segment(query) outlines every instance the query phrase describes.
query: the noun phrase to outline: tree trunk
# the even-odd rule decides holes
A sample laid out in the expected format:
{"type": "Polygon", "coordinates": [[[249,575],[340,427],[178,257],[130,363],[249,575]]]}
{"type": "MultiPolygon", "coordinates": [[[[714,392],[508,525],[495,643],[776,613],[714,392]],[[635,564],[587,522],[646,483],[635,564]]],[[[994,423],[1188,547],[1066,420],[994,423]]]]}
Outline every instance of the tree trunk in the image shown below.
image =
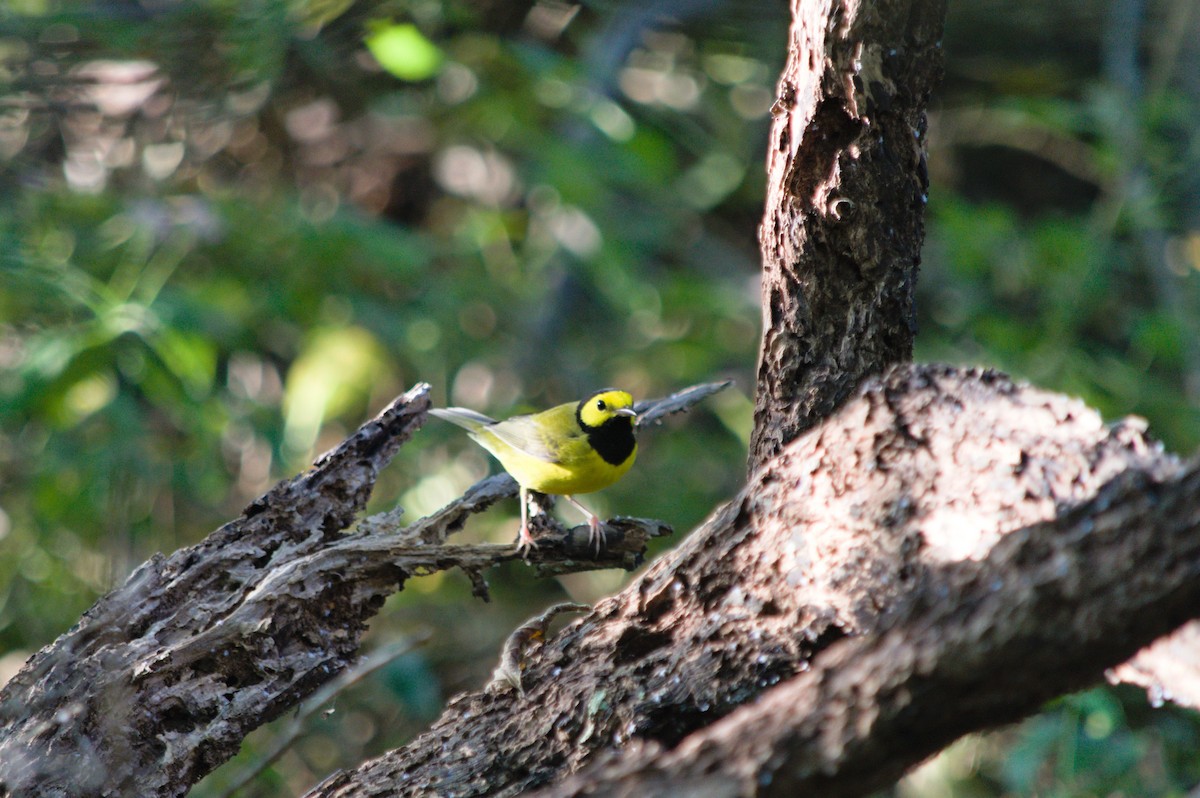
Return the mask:
{"type": "Polygon", "coordinates": [[[784,444],[830,415],[864,378],[911,358],[916,322],[913,298],[923,236],[923,214],[928,187],[924,153],[925,105],[942,69],[940,42],[945,12],[945,1],[899,0],[864,4],[858,0],[793,0],[788,60],[779,83],[768,149],[768,192],[760,238],[763,260],[762,302],[763,334],[759,357],[755,419],[749,459],[751,473],[779,451],[784,444]]]}

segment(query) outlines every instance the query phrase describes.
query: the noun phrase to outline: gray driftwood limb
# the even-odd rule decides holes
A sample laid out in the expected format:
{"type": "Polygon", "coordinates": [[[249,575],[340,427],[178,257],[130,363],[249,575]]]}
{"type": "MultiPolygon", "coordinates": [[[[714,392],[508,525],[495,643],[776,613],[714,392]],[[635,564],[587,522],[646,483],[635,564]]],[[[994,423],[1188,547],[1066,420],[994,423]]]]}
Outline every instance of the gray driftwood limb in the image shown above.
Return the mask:
{"type": "MultiPolygon", "coordinates": [[[[70,631],[35,655],[0,694],[0,794],[81,796],[180,795],[201,776],[234,754],[246,733],[294,704],[353,662],[364,622],[382,603],[381,590],[362,590],[341,579],[305,579],[306,563],[319,560],[363,509],[380,470],[423,422],[428,404],[428,386],[419,385],[398,399],[303,474],[278,485],[248,506],[241,517],[218,529],[199,544],[146,562],[122,585],[97,602],[70,631]]],[[[406,575],[391,563],[378,563],[375,578],[391,592],[406,575]]]]}
{"type": "Polygon", "coordinates": [[[751,480],[745,490],[627,588],[530,654],[522,678],[524,694],[480,691],[455,698],[438,723],[408,746],[329,779],[310,794],[324,798],[372,795],[515,795],[557,784],[548,795],[685,794],[701,780],[719,794],[788,793],[791,784],[821,787],[811,794],[854,795],[886,781],[959,734],[1016,717],[1051,695],[1102,679],[1105,671],[1193,615],[1200,597],[1197,475],[1143,436],[1136,421],[1109,426],[1077,400],[1014,384],[997,373],[911,365],[872,381],[832,419],[791,443],[751,480]]]}
{"type": "Polygon", "coordinates": [[[731,379],[719,382],[707,383],[692,386],[663,398],[639,402],[634,406],[637,413],[637,427],[641,430],[658,423],[666,416],[686,411],[702,400],[719,392],[732,385],[731,379]]]}
{"type": "MultiPolygon", "coordinates": [[[[245,734],[296,704],[355,663],[366,622],[410,577],[458,567],[473,581],[477,595],[486,598],[485,569],[516,557],[515,545],[448,545],[446,536],[461,528],[468,516],[516,493],[515,483],[506,474],[483,480],[445,508],[406,527],[399,524],[399,510],[378,515],[348,531],[367,502],[379,472],[426,419],[428,387],[421,384],[398,399],[297,478],[280,483],[199,544],[149,561],[86,613],[77,626],[34,656],[0,693],[0,795],[168,796],[185,794],[192,783],[235,754],[245,734]]],[[[588,544],[586,531],[572,530],[544,542],[528,559],[546,574],[615,567],[632,568],[642,561],[648,539],[671,532],[661,521],[613,519],[598,556],[588,544]]]]}

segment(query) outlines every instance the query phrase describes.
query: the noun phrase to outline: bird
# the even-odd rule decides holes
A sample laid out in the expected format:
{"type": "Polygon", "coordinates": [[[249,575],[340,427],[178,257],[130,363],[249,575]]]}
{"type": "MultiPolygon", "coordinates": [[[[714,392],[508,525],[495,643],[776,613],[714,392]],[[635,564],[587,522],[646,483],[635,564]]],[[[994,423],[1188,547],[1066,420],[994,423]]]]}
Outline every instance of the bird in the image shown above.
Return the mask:
{"type": "Polygon", "coordinates": [[[634,423],[636,416],[631,395],[623,390],[607,388],[595,392],[576,402],[568,402],[534,414],[520,415],[497,421],[472,410],[456,407],[430,409],[432,414],[466,429],[471,438],[494,456],[520,486],[521,524],[518,539],[518,554],[526,557],[537,545],[530,532],[528,521],[528,492],[532,491],[562,496],[585,515],[589,528],[589,544],[596,546],[597,554],[603,538],[601,519],[574,498],[575,494],[589,493],[608,487],[625,475],[636,459],[637,451],[634,423]]]}

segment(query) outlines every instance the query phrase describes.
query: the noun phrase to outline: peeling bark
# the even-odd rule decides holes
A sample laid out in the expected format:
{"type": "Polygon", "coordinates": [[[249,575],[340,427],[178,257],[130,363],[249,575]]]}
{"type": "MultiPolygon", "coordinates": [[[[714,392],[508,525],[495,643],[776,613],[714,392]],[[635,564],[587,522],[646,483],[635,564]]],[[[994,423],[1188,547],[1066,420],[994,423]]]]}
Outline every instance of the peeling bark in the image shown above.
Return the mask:
{"type": "Polygon", "coordinates": [[[683,794],[700,779],[717,794],[752,794],[763,777],[823,787],[812,794],[857,794],[890,778],[961,733],[1015,717],[1051,695],[1101,678],[1104,670],[1188,617],[1181,586],[1200,565],[1200,550],[1186,539],[1197,524],[1195,479],[1131,423],[1111,427],[1076,400],[1013,384],[1000,374],[908,366],[872,381],[830,421],[793,442],[731,502],[635,582],[530,655],[523,677],[525,693],[484,691],[458,697],[429,731],[407,746],[328,780],[309,795],[325,798],[373,795],[517,795],[579,775],[546,794],[683,794]],[[1108,603],[1129,602],[1134,582],[1143,592],[1129,606],[1158,618],[1135,633],[1125,612],[1097,619],[1108,603]],[[1171,550],[1155,549],[1154,524],[1172,523],[1171,550]],[[1130,527],[1147,550],[1133,551],[1120,532],[1130,527]],[[1048,643],[1074,631],[1082,641],[1077,648],[1048,643]],[[726,745],[712,756],[702,756],[714,738],[726,745]],[[984,678],[1002,665],[1008,672],[991,683],[984,678]],[[1175,557],[1170,580],[1157,578],[1175,557]],[[879,776],[863,776],[864,762],[879,776]]]}
{"type": "Polygon", "coordinates": [[[884,787],[961,735],[1013,721],[1035,712],[1048,699],[1096,683],[1104,670],[1195,614],[1200,586],[1200,463],[1179,472],[1172,468],[1127,471],[1105,484],[1093,500],[1003,537],[981,561],[965,560],[928,569],[910,610],[883,632],[841,641],[816,658],[810,669],[667,751],[651,745],[633,746],[541,795],[549,796],[781,796],[860,796],[884,787]]]}
{"type": "MultiPolygon", "coordinates": [[[[249,506],[240,517],[195,546],[152,559],[87,612],[76,627],[34,656],[0,692],[0,796],[176,796],[235,753],[248,732],[288,710],[355,662],[366,622],[409,577],[458,567],[471,578],[477,595],[486,599],[485,569],[517,556],[514,545],[447,545],[447,536],[461,527],[468,516],[518,492],[507,474],[485,479],[438,513],[401,528],[394,512],[363,520],[353,532],[346,532],[366,503],[380,471],[426,419],[428,385],[406,393],[298,478],[281,483],[249,506]]],[[[607,521],[603,553],[595,555],[585,526],[543,537],[528,559],[543,575],[615,567],[631,569],[641,563],[648,538],[671,532],[662,522],[622,518],[607,521]]],[[[645,404],[648,418],[679,411],[718,387],[701,385],[685,395],[645,404]]],[[[543,516],[542,527],[556,525],[543,516]]]]}
{"type": "MultiPolygon", "coordinates": [[[[352,662],[365,621],[383,603],[378,591],[356,591],[342,580],[306,581],[302,564],[338,537],[364,507],[379,471],[422,423],[428,406],[428,386],[417,386],[315,464],[310,472],[276,486],[202,543],[144,563],[125,584],[96,603],[74,628],[34,656],[0,693],[0,795],[181,795],[202,775],[234,754],[246,732],[287,709],[352,662]],[[285,580],[290,588],[276,594],[261,589],[264,583],[282,588],[285,580]]],[[[393,591],[405,573],[387,563],[379,563],[373,580],[393,591]]]]}
{"type": "Polygon", "coordinates": [[[749,461],[751,473],[779,451],[783,445],[830,414],[865,377],[911,358],[915,321],[913,298],[923,236],[923,215],[927,186],[924,150],[925,112],[928,96],[941,73],[940,41],[945,10],[945,1],[897,0],[869,3],[858,0],[793,0],[788,60],[779,82],[768,148],[768,194],[761,228],[763,336],[759,356],[755,418],[749,461]]]}

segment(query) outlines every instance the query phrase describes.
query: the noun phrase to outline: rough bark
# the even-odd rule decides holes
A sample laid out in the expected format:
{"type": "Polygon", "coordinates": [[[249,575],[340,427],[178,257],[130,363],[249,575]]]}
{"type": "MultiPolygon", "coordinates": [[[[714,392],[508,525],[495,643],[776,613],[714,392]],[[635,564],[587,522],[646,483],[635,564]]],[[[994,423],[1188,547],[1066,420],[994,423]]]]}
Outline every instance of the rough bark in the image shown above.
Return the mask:
{"type": "MultiPolygon", "coordinates": [[[[424,385],[403,396],[300,477],[279,485],[197,546],[146,562],[119,588],[100,600],[73,629],[33,657],[0,693],[0,795],[180,795],[202,774],[234,754],[247,731],[280,713],[353,660],[365,621],[383,599],[369,589],[346,601],[347,584],[339,579],[305,581],[306,571],[296,568],[335,539],[364,506],[379,471],[423,421],[428,401],[424,385]]],[[[377,581],[393,590],[405,573],[388,563],[378,563],[377,581]]]]}
{"type": "MultiPolygon", "coordinates": [[[[506,475],[488,478],[439,512],[401,529],[395,512],[364,520],[353,533],[346,532],[366,503],[379,472],[426,418],[428,386],[419,386],[400,398],[297,478],[279,484],[198,545],[152,559],[86,613],[78,625],[36,655],[0,692],[0,796],[168,796],[185,794],[191,784],[236,753],[245,734],[289,708],[355,662],[365,623],[410,576],[458,567],[471,577],[478,595],[487,598],[483,570],[517,555],[514,545],[447,546],[446,535],[460,528],[468,515],[516,493],[516,484],[506,475]]],[[[639,565],[648,538],[670,530],[658,522],[618,518],[608,523],[602,555],[593,555],[585,526],[543,540],[528,558],[543,574],[639,565]]],[[[701,386],[682,398],[674,397],[647,407],[647,418],[682,409],[715,386],[701,386]]]]}
{"type": "Polygon", "coordinates": [[[1103,671],[1196,612],[1184,585],[1200,566],[1200,550],[1184,533],[1197,530],[1195,477],[1144,437],[1136,423],[1109,427],[1078,401],[1013,384],[998,374],[908,366],[872,381],[830,421],[793,442],[753,478],[745,491],[639,579],[530,655],[523,677],[525,692],[482,691],[457,698],[434,726],[410,745],[328,780],[309,795],[326,798],[369,795],[514,795],[547,786],[594,764],[551,794],[685,794],[693,776],[733,794],[750,794],[760,779],[822,778],[819,794],[854,794],[893,776],[959,734],[1013,717],[1054,693],[1102,678],[1103,671]],[[1174,525],[1166,543],[1151,534],[1156,525],[1174,525]],[[727,747],[705,759],[713,736],[727,747]],[[768,744],[766,761],[756,755],[752,740],[768,744]],[[880,776],[865,779],[861,766],[868,761],[880,776]],[[1138,544],[1126,544],[1122,530],[1136,532],[1138,544]],[[1156,618],[1131,631],[1139,614],[1156,618]],[[1080,645],[1044,645],[1060,638],[1080,645]],[[722,734],[741,717],[736,733],[722,734]],[[1126,601],[1136,614],[1117,611],[1126,601]],[[988,682],[1001,665],[1009,671],[988,682]]]}
{"type": "Polygon", "coordinates": [[[667,752],[653,746],[634,746],[548,792],[544,796],[781,796],[859,796],[887,785],[962,734],[1012,721],[1034,712],[1050,698],[1096,682],[1104,669],[1195,615],[1200,591],[1200,465],[1193,462],[1183,473],[1131,471],[1111,480],[1092,501],[1005,536],[981,562],[965,561],[931,569],[917,591],[912,610],[882,633],[841,641],[813,661],[813,667],[667,752]]]}
{"type": "Polygon", "coordinates": [[[865,377],[911,358],[915,321],[913,298],[923,236],[923,213],[928,186],[924,154],[925,110],[929,93],[941,74],[940,42],[945,11],[945,0],[894,0],[866,3],[856,0],[793,0],[788,61],[780,78],[768,148],[768,192],[761,230],[763,334],[759,357],[755,418],[749,461],[751,472],[779,451],[784,444],[829,415],[865,377]]]}
{"type": "Polygon", "coordinates": [[[1193,709],[1200,709],[1200,621],[1193,621],[1142,650],[1132,659],[1109,671],[1107,675],[1110,682],[1131,684],[1145,689],[1152,705],[1158,706],[1167,701],[1193,709]]]}

